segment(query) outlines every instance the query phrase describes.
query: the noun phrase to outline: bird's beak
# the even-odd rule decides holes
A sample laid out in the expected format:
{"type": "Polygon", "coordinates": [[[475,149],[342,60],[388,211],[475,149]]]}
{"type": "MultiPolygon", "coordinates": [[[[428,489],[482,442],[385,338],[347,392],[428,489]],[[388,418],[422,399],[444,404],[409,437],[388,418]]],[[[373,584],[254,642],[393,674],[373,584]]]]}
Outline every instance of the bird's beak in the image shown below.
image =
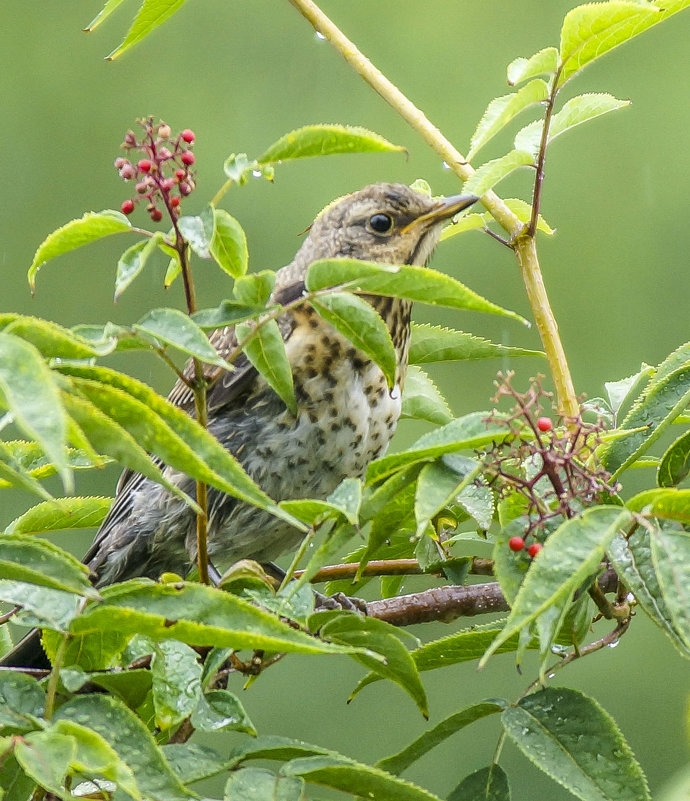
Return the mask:
{"type": "Polygon", "coordinates": [[[479,200],[479,197],[472,195],[453,195],[442,199],[428,212],[418,217],[407,225],[401,232],[402,233],[421,224],[426,227],[430,227],[437,223],[444,221],[453,217],[461,211],[467,208],[479,200]]]}

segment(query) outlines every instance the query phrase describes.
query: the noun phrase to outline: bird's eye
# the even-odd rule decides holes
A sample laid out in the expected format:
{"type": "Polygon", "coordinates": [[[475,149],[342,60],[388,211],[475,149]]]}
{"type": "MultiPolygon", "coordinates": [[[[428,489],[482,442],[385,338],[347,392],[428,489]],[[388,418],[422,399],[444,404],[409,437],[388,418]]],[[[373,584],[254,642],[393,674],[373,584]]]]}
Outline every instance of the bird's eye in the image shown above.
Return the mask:
{"type": "Polygon", "coordinates": [[[392,217],[384,213],[376,213],[369,218],[369,226],[374,233],[384,234],[389,232],[393,226],[393,221],[392,217]]]}

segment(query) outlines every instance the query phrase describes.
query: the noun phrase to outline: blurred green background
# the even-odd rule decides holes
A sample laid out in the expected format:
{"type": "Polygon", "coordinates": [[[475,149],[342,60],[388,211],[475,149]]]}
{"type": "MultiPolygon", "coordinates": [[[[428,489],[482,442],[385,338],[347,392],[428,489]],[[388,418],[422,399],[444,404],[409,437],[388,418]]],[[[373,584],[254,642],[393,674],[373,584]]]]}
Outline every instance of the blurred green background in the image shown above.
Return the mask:
{"type": "MultiPolygon", "coordinates": [[[[137,6],[129,3],[92,36],[79,32],[99,10],[99,2],[28,3],[23,0],[4,0],[0,53],[4,190],[0,198],[1,309],[37,315],[69,325],[110,320],[130,324],[155,305],[181,305],[181,288],[161,289],[165,263],[161,257],[113,307],[112,294],[116,257],[134,239],[113,238],[48,264],[39,275],[36,298],[29,297],[25,274],[36,247],[50,231],[87,210],[119,207],[130,191],[111,167],[123,135],[137,117],[153,113],[176,128],[195,129],[199,187],[186,210],[198,212],[222,182],[222,162],[230,153],[244,151],[254,157],[285,132],[311,122],[362,124],[407,147],[410,158],[395,154],[336,157],[278,167],[275,185],[258,180],[228,194],[224,204],[247,229],[252,269],[275,268],[289,261],[300,242],[298,235],[329,200],[373,181],[428,179],[435,193],[455,193],[461,188],[435,155],[313,32],[286,0],[189,3],[154,35],[114,64],[102,60],[120,41],[137,6]]],[[[567,92],[606,91],[633,101],[632,106],[571,132],[556,143],[548,155],[543,213],[558,235],[540,240],[542,265],[578,391],[599,396],[604,381],[630,375],[644,361],[654,364],[688,338],[690,227],[687,222],[690,179],[690,87],[686,79],[690,38],[690,14],[686,11],[589,67],[567,92]]],[[[561,22],[573,0],[437,0],[424,4],[401,0],[324,0],[323,7],[372,60],[407,93],[463,152],[489,99],[506,92],[505,65],[557,41],[561,22]]],[[[411,702],[393,685],[366,690],[348,707],[344,702],[361,672],[353,663],[323,657],[320,664],[293,657],[268,673],[242,698],[261,733],[291,734],[371,762],[398,749],[426,728],[411,702]]],[[[619,648],[573,665],[560,679],[595,696],[618,721],[657,791],[687,760],[686,707],[689,669],[657,630],[640,618],[619,648]]],[[[460,278],[478,293],[530,317],[513,254],[475,231],[444,244],[433,265],[460,278]]],[[[508,657],[498,657],[479,675],[470,664],[425,677],[434,722],[463,705],[494,695],[516,696],[532,678],[531,663],[520,678],[508,657]]],[[[407,775],[443,797],[463,775],[488,763],[494,749],[496,722],[488,719],[428,755],[407,775]]],[[[447,367],[434,373],[458,415],[487,405],[496,369],[516,368],[520,385],[545,365],[535,360],[447,367]]],[[[539,347],[536,333],[504,319],[457,313],[444,316],[447,323],[510,344],[539,347]]],[[[572,798],[506,746],[502,760],[514,783],[514,798],[572,798]]],[[[202,305],[213,305],[230,291],[225,277],[205,263],[195,273],[202,305]]],[[[132,354],[116,362],[164,391],[173,379],[154,361],[132,354]]],[[[115,469],[80,480],[79,492],[113,494],[115,469]]],[[[501,195],[529,198],[531,173],[522,171],[498,187],[501,195]]],[[[5,524],[30,504],[31,498],[2,494],[0,524],[5,524]]],[[[506,133],[479,154],[484,160],[504,154],[512,141],[506,133]]],[[[439,625],[419,630],[424,638],[441,636],[452,628],[439,625]]],[[[419,429],[402,424],[397,444],[407,442],[419,429]]],[[[75,548],[86,549],[86,536],[70,540],[75,548]]],[[[417,320],[434,319],[427,309],[418,308],[417,320]]]]}

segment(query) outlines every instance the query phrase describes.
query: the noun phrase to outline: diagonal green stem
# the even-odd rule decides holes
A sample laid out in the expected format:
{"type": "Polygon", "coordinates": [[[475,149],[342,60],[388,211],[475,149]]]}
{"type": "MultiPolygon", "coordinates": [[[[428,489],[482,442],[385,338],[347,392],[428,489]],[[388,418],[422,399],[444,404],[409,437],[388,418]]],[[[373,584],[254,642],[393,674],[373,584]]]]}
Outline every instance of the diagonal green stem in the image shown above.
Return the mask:
{"type": "MultiPolygon", "coordinates": [[[[481,197],[481,202],[506,232],[518,257],[529,300],[545,350],[556,389],[560,412],[567,416],[576,416],[579,408],[563,347],[558,332],[558,328],[548,300],[537,256],[534,237],[523,234],[526,228],[510,210],[502,199],[491,190],[481,197]]],[[[288,0],[340,54],[353,69],[413,128],[464,183],[476,172],[465,158],[427,117],[359,50],[312,0],[288,0]]]]}

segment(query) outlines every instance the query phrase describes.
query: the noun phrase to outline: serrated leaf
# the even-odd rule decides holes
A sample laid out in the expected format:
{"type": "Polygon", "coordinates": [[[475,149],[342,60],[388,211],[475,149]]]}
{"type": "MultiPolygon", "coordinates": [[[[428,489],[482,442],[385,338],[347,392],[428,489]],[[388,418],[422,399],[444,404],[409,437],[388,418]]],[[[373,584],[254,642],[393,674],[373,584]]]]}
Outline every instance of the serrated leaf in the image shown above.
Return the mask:
{"type": "Polygon", "coordinates": [[[271,759],[284,761],[306,756],[335,754],[335,752],[291,738],[273,735],[266,735],[251,739],[246,739],[240,744],[234,747],[230,753],[228,759],[231,767],[235,767],[248,759],[271,759]]]}
{"type": "Polygon", "coordinates": [[[0,314],[0,329],[6,333],[10,333],[30,343],[40,351],[44,358],[56,358],[83,359],[110,353],[115,348],[115,343],[105,343],[99,346],[70,329],[65,328],[55,323],[31,316],[26,316],[15,314],[0,314]]]}
{"type": "MultiPolygon", "coordinates": [[[[308,269],[305,285],[310,292],[336,286],[351,291],[396,297],[432,305],[471,310],[507,316],[525,323],[523,318],[490,302],[449,276],[431,269],[414,265],[392,265],[349,259],[326,259],[313,262],[308,269]]],[[[318,301],[323,302],[324,297],[320,297],[318,301]]]]}
{"type": "Polygon", "coordinates": [[[35,728],[36,724],[36,718],[41,718],[44,713],[46,697],[44,691],[35,678],[18,672],[10,671],[0,671],[0,725],[23,731],[35,728]]]}
{"type": "Polygon", "coordinates": [[[376,767],[393,774],[398,775],[423,756],[458,731],[474,722],[487,716],[502,711],[507,704],[493,701],[485,701],[467,707],[449,716],[424,733],[398,753],[380,760],[376,763],[376,767]]]}
{"type": "Polygon", "coordinates": [[[297,403],[295,395],[292,371],[285,349],[285,342],[277,323],[274,319],[269,319],[252,329],[247,323],[238,324],[236,330],[238,341],[243,342],[251,333],[251,337],[243,346],[243,350],[249,360],[269,385],[283,401],[288,409],[293,415],[297,415],[297,403]]]}
{"type": "Polygon", "coordinates": [[[213,364],[225,369],[231,369],[226,360],[220,357],[204,333],[189,316],[174,308],[158,308],[149,312],[137,323],[132,326],[134,330],[167,344],[190,356],[195,357],[209,364],[213,364]]]}
{"type": "Polygon", "coordinates": [[[102,592],[103,602],[91,606],[71,624],[73,634],[85,634],[111,628],[122,634],[143,634],[157,641],[172,638],[191,645],[208,645],[241,649],[311,653],[354,653],[356,649],[324,642],[301,631],[294,629],[271,614],[242,599],[220,590],[202,585],[186,583],[166,584],[149,584],[134,581],[122,583],[102,592]]]}
{"type": "Polygon", "coordinates": [[[203,330],[213,330],[238,323],[257,316],[266,311],[264,306],[254,306],[228,300],[221,302],[218,307],[200,310],[191,315],[191,319],[203,330]]]}
{"type": "Polygon", "coordinates": [[[544,356],[544,352],[496,344],[471,334],[439,326],[424,324],[412,324],[409,354],[409,363],[414,365],[445,361],[468,360],[529,356],[544,356]]]}
{"type": "Polygon", "coordinates": [[[619,428],[623,430],[634,430],[628,436],[608,442],[601,454],[601,460],[604,467],[616,477],[639,458],[661,435],[678,415],[684,411],[690,401],[690,365],[685,365],[659,378],[656,375],[625,417],[619,428]]]}
{"type": "Polygon", "coordinates": [[[437,796],[409,782],[397,778],[378,769],[340,755],[332,756],[315,756],[292,760],[284,765],[281,772],[285,775],[303,777],[306,781],[367,798],[374,798],[378,801],[440,801],[437,796]]]}
{"type": "MultiPolygon", "coordinates": [[[[631,105],[629,100],[620,100],[606,93],[592,93],[577,96],[567,101],[559,112],[552,117],[548,135],[547,145],[563,133],[583,123],[607,113],[631,105]]],[[[541,144],[543,125],[543,120],[538,120],[522,128],[516,135],[514,145],[517,150],[529,152],[536,159],[541,144]]]]}
{"type": "Polygon", "coordinates": [[[296,524],[294,520],[279,509],[251,479],[236,460],[213,436],[198,425],[183,411],[164,399],[143,383],[116,371],[105,368],[92,368],[72,365],[61,370],[73,376],[91,380],[120,390],[143,404],[154,413],[188,445],[206,466],[202,468],[206,477],[201,479],[227,493],[265,509],[287,521],[296,524]]]}
{"type": "Polygon", "coordinates": [[[663,600],[672,620],[674,631],[685,644],[686,649],[690,650],[690,535],[687,531],[662,528],[656,530],[651,538],[651,555],[663,600]]]}
{"type": "Polygon", "coordinates": [[[277,775],[265,769],[255,768],[242,768],[232,773],[226,783],[224,790],[224,801],[305,801],[304,788],[304,781],[300,778],[277,775]]]}
{"type": "Polygon", "coordinates": [[[98,527],[105,517],[112,504],[112,498],[94,497],[69,497],[53,499],[36,505],[10,523],[5,530],[5,534],[36,534],[51,531],[98,527]]]}
{"type": "Polygon", "coordinates": [[[152,693],[156,724],[161,730],[166,731],[181,722],[194,711],[201,697],[201,676],[202,666],[195,651],[183,643],[172,640],[166,640],[155,644],[154,654],[151,663],[152,693]]]}
{"type": "Polygon", "coordinates": [[[195,743],[176,744],[162,745],[164,756],[177,776],[187,784],[203,779],[211,777],[227,770],[228,761],[217,752],[205,746],[195,743]]]}
{"type": "Polygon", "coordinates": [[[471,230],[483,229],[486,227],[487,219],[486,215],[481,213],[469,213],[458,217],[442,228],[439,241],[444,241],[453,237],[471,230]]]}
{"type": "Polygon", "coordinates": [[[606,3],[588,3],[574,8],[565,16],[560,36],[560,57],[562,68],[559,78],[559,85],[564,83],[587,64],[655,24],[663,18],[656,4],[650,3],[623,2],[619,0],[611,0],[606,3]]]}
{"type": "Polygon", "coordinates": [[[505,426],[486,422],[488,412],[475,412],[456,419],[446,425],[423,436],[412,446],[404,451],[379,458],[371,463],[367,471],[367,485],[378,481],[405,466],[419,462],[432,460],[444,454],[464,450],[474,450],[482,447],[493,441],[501,441],[508,435],[505,426]]]}
{"type": "Polygon", "coordinates": [[[274,271],[264,270],[259,272],[241,276],[236,279],[233,289],[233,293],[238,302],[245,305],[255,307],[265,307],[269,300],[275,284],[276,276],[274,271]]]}
{"type": "Polygon", "coordinates": [[[381,317],[369,303],[351,293],[335,292],[312,300],[312,305],[318,314],[379,366],[385,377],[389,388],[394,387],[397,367],[397,356],[388,327],[381,317]]]}
{"type": "Polygon", "coordinates": [[[572,594],[598,567],[605,554],[608,545],[621,528],[629,526],[632,519],[630,512],[619,507],[600,506],[587,509],[581,517],[568,520],[550,535],[538,557],[534,560],[514,601],[510,615],[502,632],[491,645],[480,662],[481,668],[498,646],[512,635],[523,629],[547,610],[572,594]]]}
{"type": "Polygon", "coordinates": [[[374,132],[361,127],[334,125],[311,125],[294,130],[280,138],[257,159],[259,165],[274,164],[293,159],[336,154],[366,152],[398,151],[405,152],[405,148],[391,143],[374,132]]]}
{"type": "Polygon", "coordinates": [[[71,492],[73,488],[73,477],[66,454],[67,419],[53,375],[40,354],[33,345],[13,335],[0,332],[0,396],[20,430],[32,439],[37,441],[48,458],[58,471],[66,491],[71,492]]]}
{"type": "Polygon", "coordinates": [[[64,784],[65,777],[76,754],[76,744],[71,737],[59,733],[54,730],[48,730],[29,733],[18,740],[14,749],[16,759],[28,775],[32,777],[38,785],[59,796],[67,793],[64,784]]]}
{"type": "Polygon", "coordinates": [[[638,395],[655,371],[654,368],[643,363],[640,370],[636,374],[620,380],[612,382],[605,382],[604,385],[610,405],[614,415],[617,415],[626,404],[628,400],[638,395]]]}
{"type": "Polygon", "coordinates": [[[564,688],[547,688],[521,699],[519,703],[504,710],[501,716],[505,731],[517,746],[536,766],[583,801],[650,801],[651,798],[644,775],[629,746],[612,718],[597,702],[575,690],[564,688]]]}
{"type": "Polygon", "coordinates": [[[534,159],[532,154],[524,150],[516,149],[499,158],[486,162],[477,168],[474,174],[463,184],[463,192],[482,196],[508,175],[519,168],[534,165],[534,159]]]}
{"type": "Polygon", "coordinates": [[[222,209],[214,208],[213,212],[215,219],[213,237],[210,244],[211,255],[223,270],[233,277],[237,277],[245,274],[248,266],[248,252],[246,235],[239,222],[226,211],[222,209]]]}
{"type": "Polygon", "coordinates": [[[180,260],[179,254],[175,253],[175,255],[171,256],[164,278],[163,286],[167,289],[172,285],[182,272],[182,264],[180,260]]]}
{"type": "Polygon", "coordinates": [[[658,488],[644,491],[634,496],[626,502],[626,506],[633,511],[640,512],[656,517],[672,520],[677,520],[683,523],[690,523],[690,489],[658,488]]]}
{"type": "Polygon", "coordinates": [[[428,374],[415,365],[409,365],[407,372],[402,399],[401,418],[424,420],[439,425],[444,425],[451,421],[452,415],[448,404],[428,374]]]}
{"type": "Polygon", "coordinates": [[[131,224],[124,215],[116,211],[106,210],[98,213],[88,212],[83,217],[71,221],[50,234],[38,247],[28,273],[28,280],[32,293],[35,288],[35,278],[38,271],[48,260],[97,240],[113,234],[131,230],[131,224]]]}
{"type": "Polygon", "coordinates": [[[21,581],[83,595],[94,597],[98,595],[88,580],[88,569],[73,556],[52,543],[23,534],[2,534],[0,538],[0,572],[3,578],[21,581]]]}
{"type": "Polygon", "coordinates": [[[507,775],[498,764],[493,763],[489,766],[478,770],[468,775],[447,797],[447,801],[510,801],[510,790],[507,775]]]}
{"type": "Polygon", "coordinates": [[[544,80],[536,78],[516,92],[501,97],[495,98],[489,103],[470,141],[470,148],[467,154],[467,161],[471,160],[482,147],[501,130],[519,113],[530,106],[546,100],[549,94],[549,88],[544,80]]]}
{"type": "Polygon", "coordinates": [[[551,75],[556,71],[558,64],[558,50],[554,47],[546,47],[528,58],[520,57],[513,60],[507,67],[507,82],[511,86],[538,75],[546,74],[551,75]]]}
{"type": "Polygon", "coordinates": [[[473,460],[467,459],[462,462],[449,465],[440,460],[424,465],[419,474],[415,497],[415,515],[418,527],[424,525],[479,474],[482,465],[473,460]]]}
{"type": "MultiPolygon", "coordinates": [[[[532,205],[518,198],[507,198],[503,201],[509,209],[516,215],[521,222],[526,223],[530,222],[532,214],[532,205]]],[[[537,219],[537,230],[551,236],[555,234],[555,229],[550,226],[540,213],[537,219]]],[[[488,222],[490,214],[485,213],[488,222]]]]}
{"type": "Polygon", "coordinates": [[[664,454],[659,465],[657,473],[657,486],[662,487],[669,487],[676,486],[686,479],[690,471],[690,431],[682,435],[671,444],[664,454]]]}
{"type": "Polygon", "coordinates": [[[162,234],[156,233],[151,237],[140,241],[129,248],[119,258],[116,270],[114,301],[116,302],[144,268],[149,258],[157,249],[162,239],[162,234]]]}
{"type": "Polygon", "coordinates": [[[144,797],[157,799],[161,801],[184,801],[192,796],[173,772],[144,723],[121,700],[100,694],[93,694],[73,698],[59,708],[54,715],[54,722],[64,721],[85,725],[103,738],[135,776],[139,789],[144,797]]]}
{"type": "Polygon", "coordinates": [[[80,596],[72,592],[68,592],[21,581],[13,581],[3,578],[0,582],[0,601],[21,606],[22,610],[16,618],[24,624],[48,628],[64,633],[68,630],[70,622],[78,613],[80,605],[80,596]]]}
{"type": "Polygon", "coordinates": [[[147,36],[182,6],[185,0],[144,0],[135,18],[122,43],[106,57],[106,60],[114,60],[147,36]]]}
{"type": "Polygon", "coordinates": [[[181,216],[177,223],[179,229],[195,253],[202,259],[211,259],[211,245],[214,237],[215,221],[215,208],[208,204],[198,216],[181,216]]]}
{"type": "Polygon", "coordinates": [[[91,32],[106,19],[110,16],[123,1],[124,0],[107,0],[103,8],[91,22],[84,28],[84,32],[91,32]]]}
{"type": "Polygon", "coordinates": [[[191,723],[199,731],[241,731],[255,736],[257,732],[246,713],[243,706],[237,696],[227,690],[221,689],[215,689],[201,695],[191,718],[191,723]]]}
{"type": "Polygon", "coordinates": [[[627,588],[631,591],[642,608],[656,625],[666,634],[677,649],[686,657],[690,657],[690,649],[676,630],[675,625],[662,593],[651,553],[651,537],[646,528],[639,527],[627,538],[618,535],[611,543],[608,554],[614,568],[627,588]]]}

